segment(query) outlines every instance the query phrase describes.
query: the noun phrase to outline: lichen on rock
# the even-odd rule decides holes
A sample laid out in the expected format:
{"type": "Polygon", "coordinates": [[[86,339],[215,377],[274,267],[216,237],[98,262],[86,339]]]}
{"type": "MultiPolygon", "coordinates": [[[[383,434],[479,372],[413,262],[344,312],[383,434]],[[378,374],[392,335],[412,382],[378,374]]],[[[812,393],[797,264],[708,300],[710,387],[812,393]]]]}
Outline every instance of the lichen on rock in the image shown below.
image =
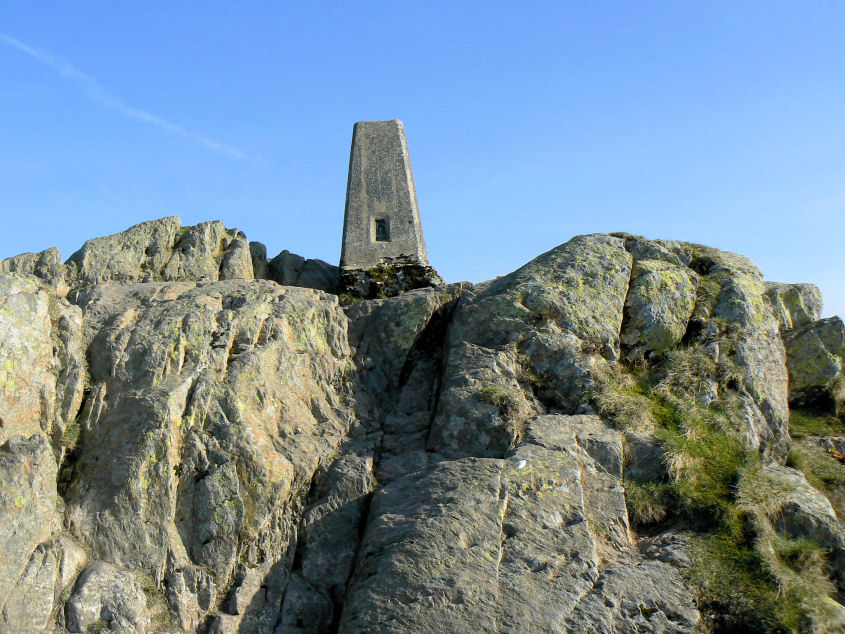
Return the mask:
{"type": "Polygon", "coordinates": [[[839,318],[819,319],[820,297],[814,286],[769,283],[747,258],[704,246],[622,234],[577,236],[494,281],[445,285],[432,271],[382,267],[365,274],[358,297],[343,296],[339,268],[285,252],[268,261],[265,246],[216,221],[185,227],[173,216],[89,241],[63,265],[56,249],[0,261],[0,630],[315,633],[377,631],[835,631],[845,623],[845,610],[837,601],[844,586],[845,534],[839,517],[845,498],[845,428],[835,409],[845,398],[843,325],[839,318]]]}

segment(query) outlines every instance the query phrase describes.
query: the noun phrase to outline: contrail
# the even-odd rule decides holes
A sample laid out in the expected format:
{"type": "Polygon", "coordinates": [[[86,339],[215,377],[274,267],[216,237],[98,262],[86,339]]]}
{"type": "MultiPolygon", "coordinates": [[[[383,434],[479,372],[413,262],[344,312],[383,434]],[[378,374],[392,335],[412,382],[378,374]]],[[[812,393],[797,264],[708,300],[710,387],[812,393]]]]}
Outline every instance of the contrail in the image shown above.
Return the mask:
{"type": "Polygon", "coordinates": [[[100,105],[131,119],[153,125],[163,130],[198,143],[208,149],[238,160],[252,159],[249,155],[237,148],[209,139],[151,113],[128,106],[122,99],[110,93],[93,77],[76,69],[66,61],[57,58],[45,51],[31,47],[16,39],[0,33],[0,41],[26,54],[80,85],[88,97],[100,105]]]}

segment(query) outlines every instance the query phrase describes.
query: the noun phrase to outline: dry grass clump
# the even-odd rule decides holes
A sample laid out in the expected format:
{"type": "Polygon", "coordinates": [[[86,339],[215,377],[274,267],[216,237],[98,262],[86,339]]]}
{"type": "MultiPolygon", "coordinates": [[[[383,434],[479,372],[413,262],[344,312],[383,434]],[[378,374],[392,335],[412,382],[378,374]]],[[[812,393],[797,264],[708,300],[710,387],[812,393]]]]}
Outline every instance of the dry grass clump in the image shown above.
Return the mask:
{"type": "Polygon", "coordinates": [[[673,497],[670,485],[665,483],[641,482],[631,479],[624,480],[626,504],[630,520],[635,527],[641,527],[655,524],[661,522],[669,516],[673,501],[673,497]]]}
{"type": "Polygon", "coordinates": [[[737,507],[745,515],[755,534],[754,543],[756,552],[760,554],[763,566],[777,584],[779,600],[774,607],[779,621],[791,631],[829,632],[842,627],[841,608],[832,598],[836,589],[829,576],[829,565],[823,548],[818,544],[805,539],[794,539],[777,533],[772,526],[787,500],[796,493],[788,483],[779,481],[764,472],[760,463],[752,463],[744,469],[738,488],[737,507]]]}
{"type": "Polygon", "coordinates": [[[476,393],[479,399],[498,408],[499,414],[506,424],[510,438],[510,444],[513,448],[522,441],[525,431],[525,419],[529,414],[524,397],[516,388],[512,388],[498,384],[488,384],[476,393]]]}
{"type": "MultiPolygon", "coordinates": [[[[683,573],[696,590],[699,607],[714,618],[707,625],[716,631],[798,632],[835,631],[838,605],[831,598],[834,588],[828,575],[825,551],[812,542],[787,538],[774,532],[772,521],[788,498],[789,491],[763,473],[758,453],[746,450],[739,428],[738,391],[744,376],[727,354],[717,362],[698,349],[687,348],[666,351],[650,370],[630,370],[618,365],[605,371],[591,397],[600,414],[613,420],[622,431],[647,432],[657,439],[664,454],[664,470],[655,482],[625,478],[626,502],[633,527],[642,528],[672,521],[688,527],[693,565],[683,573]]],[[[845,468],[820,450],[814,453],[801,446],[794,449],[789,459],[816,476],[816,480],[845,486],[845,468]]],[[[794,417],[793,424],[808,429],[822,423],[794,417]]]]}
{"type": "Polygon", "coordinates": [[[613,420],[620,429],[648,433],[652,432],[656,426],[656,422],[653,416],[653,401],[647,395],[647,391],[643,384],[645,378],[642,373],[638,376],[618,365],[605,367],[591,395],[599,413],[613,420]]]}

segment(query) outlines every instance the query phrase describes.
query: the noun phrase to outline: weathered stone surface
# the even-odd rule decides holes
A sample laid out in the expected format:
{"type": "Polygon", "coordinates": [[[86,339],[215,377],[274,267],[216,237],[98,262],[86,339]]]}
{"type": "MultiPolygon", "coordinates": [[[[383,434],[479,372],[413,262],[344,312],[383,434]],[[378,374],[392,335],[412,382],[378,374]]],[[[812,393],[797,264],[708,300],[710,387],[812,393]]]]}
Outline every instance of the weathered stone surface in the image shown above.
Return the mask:
{"type": "MultiPolygon", "coordinates": [[[[614,377],[657,415],[705,415],[745,437],[747,446],[760,451],[781,498],[771,501],[760,530],[813,540],[829,551],[835,574],[845,569],[845,535],[826,499],[796,471],[775,466],[789,446],[786,425],[786,359],[779,329],[809,359],[838,359],[841,321],[815,320],[813,288],[764,286],[759,272],[745,258],[695,245],[649,240],[626,234],[579,236],[504,277],[483,284],[430,287],[358,303],[299,286],[329,287],[338,269],[284,252],[268,264],[265,248],[217,222],[182,228],[177,219],[164,219],[88,243],[68,264],[74,307],[63,300],[48,256],[39,281],[36,255],[16,259],[16,273],[0,273],[0,377],[0,485],[0,631],[78,630],[223,632],[504,631],[692,632],[700,619],[684,576],[695,577],[691,527],[683,511],[669,512],[651,537],[631,533],[623,478],[668,486],[667,495],[686,495],[665,466],[690,456],[669,444],[660,420],[653,435],[616,429],[594,413],[596,391],[614,377]],[[678,351],[710,369],[689,405],[646,385],[678,351]],[[654,371],[640,382],[622,383],[621,366],[654,371]],[[76,415],[87,374],[84,405],[76,415]]],[[[838,436],[800,441],[840,452],[845,445],[838,436]]],[[[833,395],[842,363],[834,373],[818,372],[833,395]]],[[[394,283],[382,276],[378,294],[394,283]]]]}
{"type": "Polygon", "coordinates": [[[687,568],[691,566],[692,562],[689,554],[690,546],[688,538],[682,533],[673,530],[669,530],[654,536],[644,538],[639,541],[638,547],[643,556],[651,559],[655,559],[669,563],[679,568],[687,568]]]}
{"type": "Polygon", "coordinates": [[[464,283],[437,289],[419,289],[393,298],[359,302],[345,309],[350,321],[349,333],[350,343],[355,347],[356,379],[355,384],[356,416],[369,433],[378,435],[373,448],[379,453],[377,479],[384,484],[407,472],[427,464],[436,457],[426,450],[426,442],[437,402],[446,327],[458,298],[468,288],[464,283]]]}
{"type": "Polygon", "coordinates": [[[830,550],[830,558],[834,576],[837,580],[840,590],[845,590],[845,529],[839,521],[828,499],[820,492],[810,485],[799,470],[773,464],[764,466],[764,473],[776,483],[781,499],[777,500],[778,509],[773,521],[774,528],[783,534],[793,538],[811,540],[830,550]]]}
{"type": "Polygon", "coordinates": [[[630,349],[632,357],[643,356],[651,352],[660,353],[678,343],[685,332],[695,304],[697,276],[685,266],[662,260],[635,260],[632,271],[631,282],[625,304],[625,321],[620,338],[622,343],[630,349]]]}
{"type": "Polygon", "coordinates": [[[779,332],[779,325],[764,297],[764,289],[761,272],[746,258],[732,253],[692,244],[681,243],[680,248],[690,257],[690,267],[700,274],[696,302],[690,326],[690,342],[710,356],[719,364],[736,365],[741,376],[735,389],[744,405],[743,423],[747,446],[779,460],[784,460],[789,448],[787,390],[788,380],[785,362],[785,351],[779,332]]]}
{"type": "Polygon", "coordinates": [[[41,544],[36,548],[2,605],[0,612],[0,631],[23,632],[50,630],[55,616],[54,609],[58,597],[70,595],[71,586],[85,565],[86,556],[82,547],[72,539],[62,536],[41,544]]]}
{"type": "Polygon", "coordinates": [[[92,284],[108,281],[151,281],[161,274],[171,258],[181,223],[178,217],[173,216],[141,223],[119,233],[89,240],[78,251],[71,255],[66,264],[69,278],[84,284],[92,284]]]}
{"type": "Polygon", "coordinates": [[[301,542],[301,566],[302,576],[338,603],[342,601],[355,558],[360,532],[360,527],[366,508],[367,498],[374,488],[372,455],[362,456],[351,453],[341,457],[332,464],[325,481],[317,490],[318,500],[305,512],[301,542]]]}
{"type": "Polygon", "coordinates": [[[647,434],[630,431],[625,434],[625,476],[634,480],[648,482],[654,482],[662,479],[666,476],[665,459],[665,453],[657,438],[647,434]]]}
{"type": "MultiPolygon", "coordinates": [[[[15,436],[0,445],[0,606],[6,604],[21,576],[27,577],[27,565],[38,545],[47,540],[55,526],[57,495],[56,483],[57,469],[53,452],[43,436],[36,434],[30,437],[15,436]]],[[[20,616],[17,611],[12,611],[3,618],[5,623],[14,623],[20,616]]]]}
{"type": "Polygon", "coordinates": [[[135,633],[143,634],[149,626],[149,618],[145,612],[146,598],[140,586],[129,572],[103,561],[97,561],[90,565],[80,576],[73,592],[65,606],[66,627],[71,632],[86,632],[91,627],[104,622],[112,632],[135,633]]]}
{"type": "Polygon", "coordinates": [[[31,435],[39,432],[54,440],[57,447],[63,431],[75,416],[81,403],[85,371],[81,332],[82,313],[34,277],[15,274],[0,274],[0,442],[16,434],[31,435]]]}
{"type": "Polygon", "coordinates": [[[249,245],[251,257],[254,276],[255,279],[268,279],[268,262],[266,245],[260,242],[254,241],[250,241],[249,245]]]}
{"type": "Polygon", "coordinates": [[[845,325],[838,316],[808,323],[784,334],[789,374],[789,399],[794,406],[835,405],[841,410],[845,412],[845,378],[841,378],[845,367],[845,325]]]}
{"type": "Polygon", "coordinates": [[[439,276],[433,267],[426,265],[421,265],[412,259],[402,258],[400,259],[385,259],[375,267],[368,269],[342,269],[340,275],[340,291],[355,298],[373,299],[378,298],[392,297],[411,290],[429,287],[439,287],[445,284],[444,280],[439,276]]]}
{"type": "Polygon", "coordinates": [[[51,625],[50,618],[53,606],[58,564],[56,554],[50,544],[43,544],[36,548],[2,607],[0,614],[0,631],[38,631],[46,629],[51,625]]]}
{"type": "Polygon", "coordinates": [[[587,390],[594,384],[596,368],[620,356],[619,338],[632,261],[622,239],[601,235],[581,236],[540,256],[511,274],[468,290],[458,303],[449,326],[446,367],[444,371],[438,408],[427,447],[448,456],[473,455],[501,455],[518,440],[523,423],[544,406],[571,412],[584,408],[587,390]]]}
{"type": "Polygon", "coordinates": [[[775,282],[764,282],[765,298],[771,306],[775,318],[778,322],[782,331],[798,327],[813,321],[817,321],[820,317],[823,303],[821,294],[817,286],[810,284],[787,284],[775,282]]]}
{"type": "Polygon", "coordinates": [[[278,614],[300,502],[319,463],[335,452],[349,422],[339,397],[349,358],[345,317],[335,298],[316,291],[281,287],[269,281],[228,281],[209,283],[159,283],[97,286],[79,297],[85,313],[92,388],[82,414],[82,437],[68,496],[68,525],[90,544],[96,556],[130,569],[142,569],[173,585],[168,591],[175,612],[185,628],[198,623],[205,612],[228,596],[221,609],[234,612],[240,624],[274,622],[278,614]],[[265,581],[276,595],[262,589],[265,581]]]}
{"type": "Polygon", "coordinates": [[[252,260],[248,244],[243,234],[234,229],[228,231],[221,221],[213,221],[183,228],[178,217],[174,216],[141,223],[119,233],[89,240],[66,262],[68,282],[72,285],[88,285],[106,282],[143,282],[177,280],[183,281],[235,279],[253,279],[252,260]]]}
{"type": "Polygon", "coordinates": [[[274,630],[274,634],[321,634],[329,631],[332,622],[334,610],[331,599],[299,575],[293,574],[287,587],[281,613],[281,624],[274,630]]]}
{"type": "Polygon", "coordinates": [[[180,281],[230,279],[252,279],[252,258],[243,234],[234,230],[228,231],[220,220],[182,228],[178,227],[171,255],[159,277],[154,275],[152,279],[180,281]]]}
{"type": "Polygon", "coordinates": [[[648,614],[655,624],[666,624],[665,631],[692,631],[699,618],[688,590],[672,567],[659,562],[637,563],[639,557],[629,543],[621,479],[621,445],[618,436],[596,417],[546,416],[529,422],[525,442],[505,459],[471,458],[443,462],[405,476],[374,493],[367,529],[341,621],[340,632],[375,631],[578,631],[587,618],[596,623],[627,621],[629,630],[649,624],[638,610],[629,610],[638,601],[655,601],[648,614]],[[620,562],[605,558],[614,549],[620,562]]]}
{"type": "Polygon", "coordinates": [[[233,229],[234,236],[228,244],[221,261],[218,278],[219,280],[240,279],[253,279],[252,257],[248,241],[243,233],[233,229]]]}
{"type": "Polygon", "coordinates": [[[340,275],[340,271],[337,267],[318,259],[307,259],[284,250],[267,263],[267,270],[266,277],[282,285],[312,288],[332,293],[338,293],[340,275]]]}
{"type": "Polygon", "coordinates": [[[38,253],[24,253],[13,257],[0,260],[0,273],[15,273],[33,275],[40,278],[55,288],[66,290],[64,283],[64,267],[59,250],[55,246],[38,253]]]}
{"type": "Polygon", "coordinates": [[[604,571],[589,593],[582,598],[565,623],[562,631],[573,632],[631,633],[638,632],[697,632],[700,617],[680,574],[673,566],[659,561],[647,561],[631,566],[617,566],[604,571]]]}
{"type": "Polygon", "coordinates": [[[409,258],[424,266],[428,264],[410,161],[403,124],[400,120],[359,122],[354,125],[348,180],[340,265],[342,269],[371,269],[384,260],[409,258]]]}

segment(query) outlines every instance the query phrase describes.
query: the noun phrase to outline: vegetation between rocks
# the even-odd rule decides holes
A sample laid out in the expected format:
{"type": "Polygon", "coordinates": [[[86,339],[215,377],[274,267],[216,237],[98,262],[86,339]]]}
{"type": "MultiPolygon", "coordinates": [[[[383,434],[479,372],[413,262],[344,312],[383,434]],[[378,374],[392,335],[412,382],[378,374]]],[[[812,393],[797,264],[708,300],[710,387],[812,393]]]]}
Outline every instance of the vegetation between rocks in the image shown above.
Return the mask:
{"type": "MultiPolygon", "coordinates": [[[[835,590],[828,576],[829,567],[824,549],[812,542],[777,535],[771,524],[779,509],[779,484],[764,476],[760,454],[746,449],[739,432],[739,411],[735,389],[742,374],[729,359],[718,363],[692,347],[667,351],[648,368],[631,369],[618,366],[604,374],[592,397],[601,413],[613,419],[622,432],[649,436],[663,453],[654,478],[625,476],[626,500],[632,525],[641,531],[658,532],[670,526],[682,527],[691,544],[692,564],[684,573],[697,592],[697,600],[707,626],[714,631],[800,632],[825,630],[833,621],[838,606],[831,598],[835,590]]],[[[814,476],[814,483],[842,484],[843,471],[832,467],[833,456],[801,446],[790,454],[791,464],[814,476]]],[[[832,430],[836,419],[814,417],[793,413],[793,424],[799,434],[832,430]]]]}

